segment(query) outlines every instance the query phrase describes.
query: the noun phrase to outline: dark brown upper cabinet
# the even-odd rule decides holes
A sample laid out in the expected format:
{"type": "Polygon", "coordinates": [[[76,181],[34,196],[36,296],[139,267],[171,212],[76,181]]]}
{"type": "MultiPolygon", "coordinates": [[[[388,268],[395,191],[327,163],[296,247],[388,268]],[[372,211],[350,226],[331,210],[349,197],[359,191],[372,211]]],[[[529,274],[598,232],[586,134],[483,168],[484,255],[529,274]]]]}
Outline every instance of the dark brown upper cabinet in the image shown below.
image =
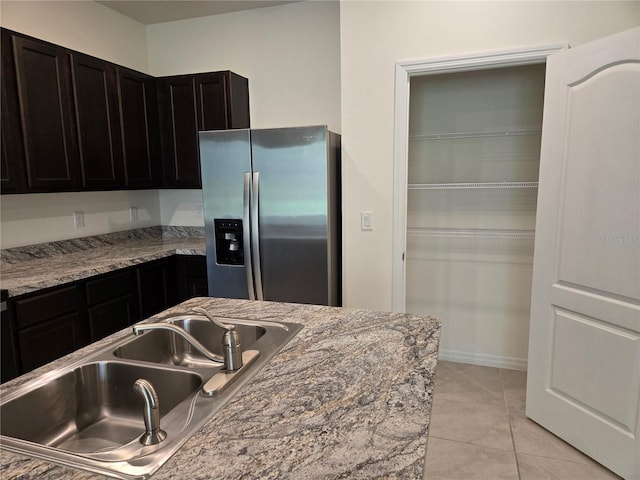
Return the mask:
{"type": "Polygon", "coordinates": [[[81,170],[82,187],[87,190],[91,189],[98,190],[122,188],[125,186],[118,112],[116,69],[113,64],[90,56],[72,53],[72,76],[81,170]]]}
{"type": "Polygon", "coordinates": [[[195,82],[193,75],[185,75],[160,79],[159,90],[161,109],[160,114],[162,133],[162,145],[164,180],[165,185],[173,187],[194,188],[200,186],[200,173],[195,82]]]}
{"type": "Polygon", "coordinates": [[[0,73],[0,113],[1,117],[0,126],[0,193],[21,193],[27,190],[24,152],[20,124],[20,119],[14,61],[10,35],[4,29],[0,33],[3,47],[0,51],[1,62],[0,73]]]}
{"type": "Polygon", "coordinates": [[[159,134],[157,101],[156,78],[131,70],[119,67],[117,76],[120,128],[122,140],[122,152],[124,163],[126,187],[135,188],[151,188],[161,186],[161,169],[159,155],[159,134]]]}
{"type": "Polygon", "coordinates": [[[163,154],[164,178],[164,185],[168,187],[185,188],[201,188],[198,131],[238,128],[250,128],[249,108],[248,79],[229,71],[211,73],[174,76],[161,78],[159,84],[163,154]]]}
{"type": "Polygon", "coordinates": [[[248,79],[229,71],[224,71],[195,75],[198,113],[198,129],[202,131],[245,128],[250,128],[248,79]]]}
{"type": "Polygon", "coordinates": [[[229,71],[157,78],[9,30],[1,28],[2,42],[1,56],[0,193],[22,193],[155,188],[201,188],[198,131],[250,127],[248,79],[229,71]]]}
{"type": "Polygon", "coordinates": [[[58,46],[11,34],[11,47],[3,44],[3,48],[13,48],[19,110],[19,119],[29,191],[79,190],[80,185],[78,151],[75,133],[75,121],[72,105],[72,92],[70,74],[70,55],[68,51],[58,46]]]}

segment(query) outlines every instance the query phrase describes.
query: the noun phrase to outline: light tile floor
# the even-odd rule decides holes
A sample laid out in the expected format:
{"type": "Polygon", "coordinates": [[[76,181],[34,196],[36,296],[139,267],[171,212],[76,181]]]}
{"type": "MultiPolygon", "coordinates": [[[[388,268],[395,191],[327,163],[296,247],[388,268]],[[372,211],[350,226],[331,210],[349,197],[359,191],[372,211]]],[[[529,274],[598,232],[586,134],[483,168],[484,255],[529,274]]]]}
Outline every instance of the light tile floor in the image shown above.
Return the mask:
{"type": "Polygon", "coordinates": [[[526,372],[442,361],[438,361],[424,476],[425,480],[579,480],[604,480],[620,478],[529,419],[525,415],[526,383],[526,372]]]}

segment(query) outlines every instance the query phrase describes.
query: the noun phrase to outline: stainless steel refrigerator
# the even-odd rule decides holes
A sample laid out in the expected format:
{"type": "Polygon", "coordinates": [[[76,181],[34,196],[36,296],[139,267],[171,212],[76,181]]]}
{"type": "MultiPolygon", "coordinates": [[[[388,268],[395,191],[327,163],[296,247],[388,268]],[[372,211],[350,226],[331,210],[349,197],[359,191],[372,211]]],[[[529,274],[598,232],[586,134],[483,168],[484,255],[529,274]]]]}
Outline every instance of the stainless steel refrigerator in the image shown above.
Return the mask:
{"type": "Polygon", "coordinates": [[[210,296],[341,306],[341,251],[340,136],[329,131],[326,126],[290,128],[211,131],[200,132],[200,151],[206,239],[208,290],[210,296]]]}

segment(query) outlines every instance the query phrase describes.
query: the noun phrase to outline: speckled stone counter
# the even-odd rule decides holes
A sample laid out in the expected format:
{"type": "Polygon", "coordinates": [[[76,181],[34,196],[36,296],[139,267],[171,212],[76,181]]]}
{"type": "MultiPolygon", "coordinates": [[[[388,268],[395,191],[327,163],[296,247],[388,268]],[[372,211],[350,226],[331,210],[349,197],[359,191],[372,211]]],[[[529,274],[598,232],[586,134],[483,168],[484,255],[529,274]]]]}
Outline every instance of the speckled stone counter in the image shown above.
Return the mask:
{"type": "Polygon", "coordinates": [[[10,297],[16,296],[90,277],[176,254],[205,255],[204,229],[175,227],[153,227],[116,233],[9,249],[2,251],[0,267],[0,287],[8,290],[10,297]]]}
{"type": "MultiPolygon", "coordinates": [[[[152,476],[152,480],[197,479],[422,479],[440,329],[440,322],[434,317],[318,306],[210,298],[195,298],[159,314],[155,318],[201,306],[221,316],[296,322],[305,325],[301,332],[227,404],[152,476]]],[[[56,466],[0,450],[0,477],[43,480],[104,478],[94,474],[56,466]]],[[[95,350],[130,333],[128,329],[1,386],[0,392],[16,386],[78,357],[84,352],[95,350]]]]}

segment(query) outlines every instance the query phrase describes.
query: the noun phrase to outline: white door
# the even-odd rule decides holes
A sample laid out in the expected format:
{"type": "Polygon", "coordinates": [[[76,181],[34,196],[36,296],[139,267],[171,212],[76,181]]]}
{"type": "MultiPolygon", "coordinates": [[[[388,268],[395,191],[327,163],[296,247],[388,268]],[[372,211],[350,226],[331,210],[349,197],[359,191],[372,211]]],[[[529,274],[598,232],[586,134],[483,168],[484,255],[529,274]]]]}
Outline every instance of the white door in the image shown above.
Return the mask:
{"type": "Polygon", "coordinates": [[[545,96],[532,294],[526,414],[531,418],[613,471],[628,479],[640,479],[640,27],[552,55],[548,58],[545,96]]]}

